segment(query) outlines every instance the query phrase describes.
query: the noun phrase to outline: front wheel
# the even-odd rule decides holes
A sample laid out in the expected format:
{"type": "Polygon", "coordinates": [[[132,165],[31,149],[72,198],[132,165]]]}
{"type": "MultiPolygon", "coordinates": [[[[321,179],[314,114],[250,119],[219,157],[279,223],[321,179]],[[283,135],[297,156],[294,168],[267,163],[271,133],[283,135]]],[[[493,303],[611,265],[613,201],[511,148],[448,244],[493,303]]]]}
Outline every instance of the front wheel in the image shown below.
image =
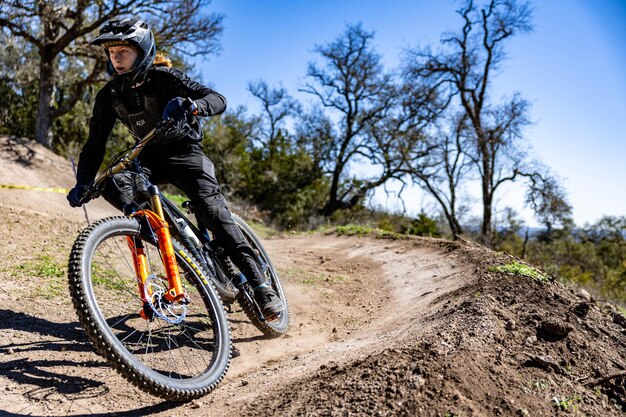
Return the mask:
{"type": "Polygon", "coordinates": [[[213,286],[208,283],[197,263],[177,242],[173,240],[175,256],[186,296],[182,301],[169,302],[162,296],[168,287],[164,266],[157,246],[150,239],[140,240],[140,224],[137,220],[125,217],[113,217],[98,221],[80,233],[72,249],[69,264],[69,285],[75,309],[88,337],[96,349],[118,373],[141,389],[162,398],[172,400],[187,400],[207,394],[219,384],[229,367],[231,350],[230,332],[223,305],[213,286]],[[148,267],[148,279],[142,284],[135,271],[134,260],[142,245],[148,267]]]}
{"type": "MultiPolygon", "coordinates": [[[[289,325],[289,313],[288,304],[285,293],[279,278],[269,256],[256,235],[243,219],[237,215],[233,214],[233,220],[237,224],[248,243],[257,255],[260,269],[267,282],[278,295],[285,305],[285,309],[272,321],[261,320],[262,315],[257,306],[251,299],[244,294],[239,295],[238,302],[249,319],[263,334],[269,337],[278,337],[284,335],[288,331],[289,325]]],[[[250,295],[253,295],[249,284],[245,284],[250,295]]]]}

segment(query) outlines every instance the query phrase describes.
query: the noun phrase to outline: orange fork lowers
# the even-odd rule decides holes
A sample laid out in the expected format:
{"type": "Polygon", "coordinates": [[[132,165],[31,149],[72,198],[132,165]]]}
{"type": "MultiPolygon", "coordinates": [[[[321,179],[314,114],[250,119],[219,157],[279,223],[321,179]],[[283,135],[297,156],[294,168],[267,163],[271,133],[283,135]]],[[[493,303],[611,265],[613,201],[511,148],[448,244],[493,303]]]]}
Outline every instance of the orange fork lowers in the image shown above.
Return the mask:
{"type": "MultiPolygon", "coordinates": [[[[147,261],[142,241],[133,237],[127,236],[126,239],[132,255],[134,268],[136,274],[139,294],[143,304],[147,302],[145,295],[145,283],[148,277],[148,261],[147,261]]],[[[150,320],[144,308],[140,312],[141,317],[146,320],[150,320]]]]}
{"type": "MultiPolygon", "coordinates": [[[[141,210],[134,213],[132,217],[144,216],[157,235],[158,243],[168,282],[168,290],[164,297],[167,301],[173,301],[181,299],[184,295],[184,290],[181,282],[168,224],[155,212],[148,210],[141,210]]],[[[140,285],[140,290],[143,296],[143,287],[148,275],[147,260],[142,248],[136,247],[136,250],[133,252],[136,264],[135,268],[137,274],[141,281],[140,285]]]]}
{"type": "Polygon", "coordinates": [[[143,243],[139,240],[129,236],[127,236],[126,239],[132,255],[135,272],[138,279],[139,294],[140,294],[142,301],[146,301],[144,295],[144,285],[147,279],[148,275],[147,261],[143,245],[143,243]]]}

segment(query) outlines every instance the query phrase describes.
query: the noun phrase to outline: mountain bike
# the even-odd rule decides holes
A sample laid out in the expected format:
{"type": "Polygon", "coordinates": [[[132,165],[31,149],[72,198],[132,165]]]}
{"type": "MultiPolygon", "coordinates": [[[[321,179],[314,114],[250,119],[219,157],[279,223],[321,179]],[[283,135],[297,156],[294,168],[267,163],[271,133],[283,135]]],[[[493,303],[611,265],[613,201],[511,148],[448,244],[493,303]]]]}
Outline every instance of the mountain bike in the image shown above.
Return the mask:
{"type": "MultiPolygon", "coordinates": [[[[276,337],[286,333],[289,325],[289,313],[283,288],[267,253],[253,231],[239,216],[232,216],[258,257],[259,267],[266,279],[285,304],[286,309],[275,317],[265,317],[255,299],[251,286],[207,228],[196,218],[197,226],[173,203],[161,194],[158,186],[149,183],[136,158],[144,147],[156,137],[166,134],[168,123],[162,122],[115,161],[87,188],[80,201],[85,203],[99,196],[108,177],[123,171],[133,173],[133,203],[124,209],[125,216],[104,218],[90,225],[79,234],[71,250],[68,269],[70,293],[81,324],[95,348],[118,373],[143,390],[165,399],[186,400],[206,395],[221,382],[230,364],[231,352],[230,332],[224,305],[237,301],[252,323],[267,336],[276,337]]],[[[187,200],[181,207],[190,215],[194,210],[193,204],[187,200]]]]}

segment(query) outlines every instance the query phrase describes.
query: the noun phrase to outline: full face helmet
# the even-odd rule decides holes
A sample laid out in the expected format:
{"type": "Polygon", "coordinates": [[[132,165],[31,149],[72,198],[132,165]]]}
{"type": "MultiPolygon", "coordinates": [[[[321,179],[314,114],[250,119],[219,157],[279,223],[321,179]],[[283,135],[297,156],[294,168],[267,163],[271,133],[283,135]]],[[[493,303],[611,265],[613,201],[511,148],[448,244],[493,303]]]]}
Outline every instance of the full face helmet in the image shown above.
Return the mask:
{"type": "Polygon", "coordinates": [[[131,85],[142,82],[146,74],[154,60],[156,53],[156,47],[154,37],[147,23],[137,18],[130,18],[121,20],[110,20],[100,29],[99,36],[90,43],[93,45],[103,45],[108,58],[107,67],[107,72],[112,76],[118,75],[111,61],[108,48],[112,46],[129,45],[134,46],[138,52],[138,56],[132,69],[128,73],[120,74],[126,76],[131,85]]]}

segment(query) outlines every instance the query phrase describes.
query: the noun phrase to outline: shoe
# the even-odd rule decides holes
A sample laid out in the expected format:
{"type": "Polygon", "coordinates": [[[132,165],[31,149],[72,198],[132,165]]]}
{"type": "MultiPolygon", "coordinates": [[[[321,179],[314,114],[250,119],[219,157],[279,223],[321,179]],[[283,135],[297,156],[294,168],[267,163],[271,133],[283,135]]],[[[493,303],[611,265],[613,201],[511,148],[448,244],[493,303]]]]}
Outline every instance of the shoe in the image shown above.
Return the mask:
{"type": "Polygon", "coordinates": [[[274,290],[269,287],[262,287],[255,290],[255,298],[260,306],[264,316],[268,318],[274,317],[284,310],[285,306],[274,290]]]}

